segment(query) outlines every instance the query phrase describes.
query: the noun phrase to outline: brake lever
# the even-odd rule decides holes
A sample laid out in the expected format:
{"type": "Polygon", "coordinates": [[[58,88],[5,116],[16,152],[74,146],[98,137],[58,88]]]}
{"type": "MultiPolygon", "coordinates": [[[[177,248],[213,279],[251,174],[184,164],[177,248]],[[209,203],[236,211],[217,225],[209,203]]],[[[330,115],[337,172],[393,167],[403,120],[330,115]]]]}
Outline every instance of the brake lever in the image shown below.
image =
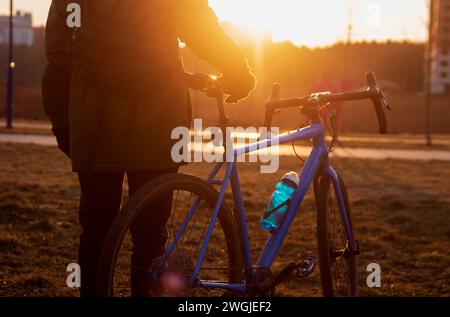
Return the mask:
{"type": "Polygon", "coordinates": [[[374,93],[379,99],[384,107],[385,108],[388,110],[392,110],[392,109],[389,102],[388,101],[383,91],[377,86],[376,86],[373,88],[370,89],[375,89],[374,93]]]}
{"type": "Polygon", "coordinates": [[[377,116],[379,126],[379,130],[380,134],[386,134],[388,125],[386,115],[384,108],[390,110],[390,106],[383,92],[380,88],[374,73],[369,71],[366,75],[366,79],[368,87],[368,91],[372,100],[377,116]]]}
{"type": "Polygon", "coordinates": [[[382,91],[379,92],[381,92],[381,96],[382,102],[386,109],[391,110],[392,110],[392,106],[391,108],[390,104],[382,91]]]}

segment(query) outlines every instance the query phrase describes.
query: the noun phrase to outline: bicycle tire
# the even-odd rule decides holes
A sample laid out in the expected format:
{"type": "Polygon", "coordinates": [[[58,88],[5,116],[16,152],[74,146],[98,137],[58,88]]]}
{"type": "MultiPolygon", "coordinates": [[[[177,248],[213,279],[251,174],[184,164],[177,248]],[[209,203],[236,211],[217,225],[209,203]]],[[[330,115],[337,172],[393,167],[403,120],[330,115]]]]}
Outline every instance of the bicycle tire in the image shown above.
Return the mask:
{"type": "MultiPolygon", "coordinates": [[[[334,190],[330,192],[330,188],[334,187],[329,176],[319,176],[316,182],[317,225],[317,238],[322,291],[325,297],[333,297],[338,296],[333,274],[336,270],[334,266],[336,264],[331,257],[332,251],[330,247],[330,231],[331,227],[330,220],[330,214],[331,212],[329,202],[330,195],[336,195],[334,190]]],[[[346,262],[348,278],[347,279],[347,292],[342,296],[347,296],[354,297],[358,296],[357,260],[355,255],[350,253],[344,261],[346,262]]],[[[354,236],[353,232],[352,217],[348,194],[344,181],[339,176],[339,181],[343,195],[352,234],[354,236]]],[[[342,217],[337,218],[342,222],[342,217]]]]}
{"type": "MultiPolygon", "coordinates": [[[[197,177],[183,174],[173,174],[160,177],[150,182],[144,186],[129,199],[121,210],[113,223],[105,242],[100,260],[97,281],[97,296],[110,297],[114,295],[113,282],[114,272],[119,250],[126,234],[133,222],[146,205],[161,193],[170,190],[184,190],[189,191],[199,196],[212,206],[215,205],[218,199],[218,192],[211,186],[197,177]]],[[[228,282],[233,283],[237,283],[242,281],[242,272],[243,262],[242,249],[234,218],[229,208],[224,202],[218,216],[226,241],[229,264],[228,282]]]]}

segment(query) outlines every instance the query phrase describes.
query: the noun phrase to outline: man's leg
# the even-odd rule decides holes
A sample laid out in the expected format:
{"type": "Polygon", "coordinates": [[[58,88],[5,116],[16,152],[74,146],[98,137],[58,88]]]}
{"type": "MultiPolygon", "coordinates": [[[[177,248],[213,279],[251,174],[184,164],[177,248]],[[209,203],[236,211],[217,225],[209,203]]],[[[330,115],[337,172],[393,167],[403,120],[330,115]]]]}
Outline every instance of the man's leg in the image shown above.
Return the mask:
{"type": "MultiPolygon", "coordinates": [[[[155,259],[163,255],[165,251],[165,245],[168,237],[167,232],[166,225],[169,218],[172,205],[172,192],[160,197],[147,206],[145,210],[138,216],[131,228],[133,246],[131,280],[132,296],[148,296],[150,291],[149,280],[149,270],[155,259]]],[[[160,176],[177,172],[179,168],[172,168],[172,169],[148,172],[137,172],[127,173],[130,191],[131,196],[144,185],[150,181],[160,176]]]]}
{"type": "Polygon", "coordinates": [[[124,173],[120,172],[92,173],[82,173],[78,173],[81,187],[81,194],[79,215],[82,232],[80,236],[79,258],[79,262],[81,269],[81,287],[80,294],[84,297],[96,296],[96,282],[97,270],[100,255],[103,245],[112,223],[120,208],[122,196],[124,173]]]}

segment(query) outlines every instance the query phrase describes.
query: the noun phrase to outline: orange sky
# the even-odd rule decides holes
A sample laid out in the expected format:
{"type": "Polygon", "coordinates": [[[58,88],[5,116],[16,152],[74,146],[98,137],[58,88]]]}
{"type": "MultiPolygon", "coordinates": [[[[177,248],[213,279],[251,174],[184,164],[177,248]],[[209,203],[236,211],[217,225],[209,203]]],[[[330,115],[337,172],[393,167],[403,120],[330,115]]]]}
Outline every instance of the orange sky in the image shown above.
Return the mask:
{"type": "MultiPolygon", "coordinates": [[[[349,9],[352,8],[354,29],[353,39],[358,40],[385,40],[389,38],[396,40],[408,39],[414,41],[423,41],[426,37],[426,28],[425,24],[427,13],[426,6],[427,0],[294,0],[209,0],[210,4],[216,11],[220,19],[263,30],[270,32],[275,40],[290,40],[300,45],[317,46],[328,45],[346,38],[346,30],[349,19],[349,9]]],[[[36,25],[42,25],[45,21],[50,0],[15,0],[16,8],[33,12],[36,25]]],[[[8,0],[0,0],[0,12],[4,15],[8,10],[8,0]]]]}

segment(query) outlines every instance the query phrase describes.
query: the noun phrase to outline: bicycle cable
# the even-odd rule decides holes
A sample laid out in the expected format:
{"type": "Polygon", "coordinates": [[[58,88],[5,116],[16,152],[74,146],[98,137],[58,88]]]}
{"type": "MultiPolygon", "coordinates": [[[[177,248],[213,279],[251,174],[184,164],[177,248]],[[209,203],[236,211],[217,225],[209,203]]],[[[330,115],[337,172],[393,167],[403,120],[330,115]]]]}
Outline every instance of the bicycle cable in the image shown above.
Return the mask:
{"type": "Polygon", "coordinates": [[[328,105],[324,107],[327,114],[327,117],[329,120],[326,125],[327,129],[328,132],[332,139],[332,140],[328,148],[328,150],[329,154],[333,152],[336,148],[336,116],[333,110],[332,111],[328,105]]]}
{"type": "Polygon", "coordinates": [[[295,142],[293,140],[292,145],[292,147],[295,155],[297,158],[298,159],[302,162],[304,163],[307,161],[299,155],[297,151],[295,146],[295,142]]]}
{"type": "MultiPolygon", "coordinates": [[[[325,111],[327,115],[327,119],[330,121],[325,124],[326,126],[327,132],[328,132],[332,139],[331,143],[328,148],[328,152],[329,154],[333,152],[336,148],[336,116],[333,110],[331,109],[330,109],[329,105],[326,105],[320,109],[325,111]]],[[[293,141],[292,144],[292,148],[294,153],[297,158],[298,159],[304,163],[306,162],[306,159],[302,158],[299,153],[298,153],[295,145],[295,141],[293,141]]],[[[300,127],[300,129],[307,126],[309,124],[305,123],[300,127]]]]}
{"type": "MultiPolygon", "coordinates": [[[[292,144],[293,151],[295,155],[301,162],[305,163],[306,161],[306,159],[302,158],[298,152],[297,151],[295,145],[295,141],[293,141],[292,144]]],[[[300,128],[300,129],[307,126],[308,124],[306,121],[300,128]]]]}

